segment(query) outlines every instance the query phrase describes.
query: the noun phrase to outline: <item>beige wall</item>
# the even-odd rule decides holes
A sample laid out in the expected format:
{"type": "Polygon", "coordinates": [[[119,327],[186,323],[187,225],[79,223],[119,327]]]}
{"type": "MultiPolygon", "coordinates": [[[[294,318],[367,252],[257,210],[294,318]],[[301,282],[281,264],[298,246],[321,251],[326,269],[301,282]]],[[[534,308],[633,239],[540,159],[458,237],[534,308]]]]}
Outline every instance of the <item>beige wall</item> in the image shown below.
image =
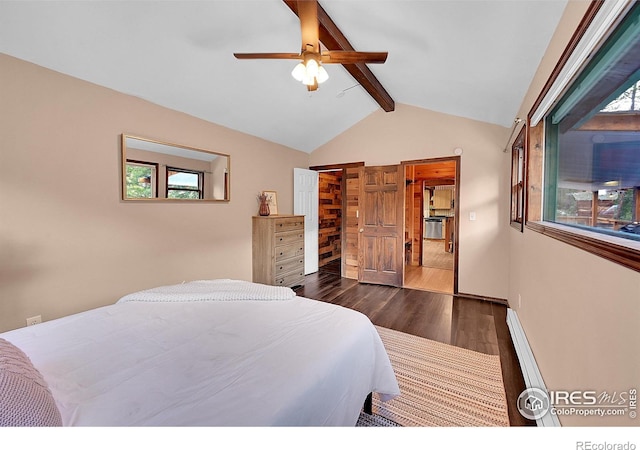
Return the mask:
{"type": "Polygon", "coordinates": [[[439,113],[403,104],[396,104],[396,111],[387,114],[380,109],[311,154],[311,165],[318,165],[362,161],[369,165],[386,165],[397,164],[403,161],[452,156],[456,147],[464,148],[461,161],[460,200],[459,292],[503,299],[508,296],[508,282],[509,176],[508,172],[510,165],[509,154],[503,152],[510,129],[464,118],[439,113]],[[476,212],[476,221],[469,221],[469,212],[476,212]]]}
{"type": "MultiPolygon", "coordinates": [[[[631,270],[525,228],[524,234],[510,229],[509,236],[510,245],[509,302],[519,315],[548,390],[590,390],[612,393],[640,387],[640,273],[631,270]],[[518,295],[522,305],[518,306],[518,295]]],[[[520,110],[520,118],[526,116],[588,7],[588,1],[571,1],[568,6],[560,26],[549,47],[520,110]]],[[[566,426],[639,425],[638,419],[632,420],[627,416],[617,418],[583,417],[575,416],[562,416],[561,423],[566,426]]]]}
{"type": "Polygon", "coordinates": [[[54,72],[1,54],[0,165],[2,169],[0,180],[0,331],[25,326],[25,318],[39,314],[47,320],[114,302],[125,293],[154,286],[204,278],[226,278],[251,279],[251,216],[257,212],[256,194],[263,189],[277,190],[281,213],[291,213],[293,208],[293,167],[308,167],[308,155],[107,89],[54,72]],[[126,133],[231,154],[231,202],[218,204],[124,202],[120,200],[120,133],[126,133]]]}

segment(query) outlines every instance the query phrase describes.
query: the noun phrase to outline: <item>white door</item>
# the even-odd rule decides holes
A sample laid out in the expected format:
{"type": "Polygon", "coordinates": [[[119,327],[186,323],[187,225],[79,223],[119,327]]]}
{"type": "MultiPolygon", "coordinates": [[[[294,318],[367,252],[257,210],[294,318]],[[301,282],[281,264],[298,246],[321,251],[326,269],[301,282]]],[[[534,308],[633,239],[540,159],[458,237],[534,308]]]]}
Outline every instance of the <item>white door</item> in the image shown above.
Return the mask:
{"type": "Polygon", "coordinates": [[[318,271],[318,237],[319,233],[318,214],[319,205],[318,180],[318,172],[306,169],[294,168],[294,215],[305,215],[305,275],[318,271]]]}

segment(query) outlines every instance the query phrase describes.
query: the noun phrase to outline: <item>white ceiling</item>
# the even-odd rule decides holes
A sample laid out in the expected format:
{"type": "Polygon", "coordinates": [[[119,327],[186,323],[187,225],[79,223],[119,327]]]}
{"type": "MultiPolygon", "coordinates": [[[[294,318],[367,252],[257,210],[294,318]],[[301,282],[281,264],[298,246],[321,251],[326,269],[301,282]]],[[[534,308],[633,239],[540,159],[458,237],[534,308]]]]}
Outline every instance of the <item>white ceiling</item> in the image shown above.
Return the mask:
{"type": "MultiPolygon", "coordinates": [[[[305,152],[311,152],[380,108],[340,65],[326,65],[331,78],[312,94],[289,75],[296,61],[276,60],[235,60],[233,52],[300,52],[300,21],[282,0],[144,1],[0,1],[0,51],[37,64],[305,152]]],[[[358,51],[389,51],[386,64],[368,66],[396,102],[510,127],[564,9],[567,0],[368,0],[319,0],[322,6],[358,51]]]]}

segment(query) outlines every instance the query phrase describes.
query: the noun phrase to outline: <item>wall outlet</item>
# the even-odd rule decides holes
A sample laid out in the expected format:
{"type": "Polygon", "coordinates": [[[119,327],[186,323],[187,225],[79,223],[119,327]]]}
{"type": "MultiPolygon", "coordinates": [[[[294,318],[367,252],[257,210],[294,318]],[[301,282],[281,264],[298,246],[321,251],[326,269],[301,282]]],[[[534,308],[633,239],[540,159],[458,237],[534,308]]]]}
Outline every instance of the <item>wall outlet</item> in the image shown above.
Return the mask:
{"type": "Polygon", "coordinates": [[[42,321],[41,315],[37,315],[26,319],[26,325],[29,326],[35,325],[41,323],[42,321]]]}
{"type": "Polygon", "coordinates": [[[469,215],[469,220],[471,221],[475,221],[476,219],[476,212],[470,212],[469,215]]]}

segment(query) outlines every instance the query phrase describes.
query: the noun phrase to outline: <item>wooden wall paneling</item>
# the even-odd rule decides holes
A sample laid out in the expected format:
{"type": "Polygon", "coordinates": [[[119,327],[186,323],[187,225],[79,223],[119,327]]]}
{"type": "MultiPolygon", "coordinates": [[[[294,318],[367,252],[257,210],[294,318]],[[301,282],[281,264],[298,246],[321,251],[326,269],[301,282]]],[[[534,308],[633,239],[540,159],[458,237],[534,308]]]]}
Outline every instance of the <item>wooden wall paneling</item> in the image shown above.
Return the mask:
{"type": "Polygon", "coordinates": [[[534,222],[542,220],[542,188],[543,134],[543,122],[541,121],[536,127],[532,128],[527,127],[527,141],[525,145],[526,159],[525,187],[526,191],[525,196],[525,223],[529,221],[534,222]]]}
{"type": "Polygon", "coordinates": [[[342,248],[341,242],[342,222],[342,190],[341,185],[342,175],[342,171],[337,171],[333,172],[319,172],[319,237],[318,241],[319,249],[319,268],[337,259],[341,258],[342,248]]]}
{"type": "Polygon", "coordinates": [[[344,193],[343,195],[344,213],[342,222],[343,230],[342,263],[343,268],[342,277],[358,280],[358,242],[359,238],[358,225],[358,220],[360,180],[360,174],[363,167],[349,167],[344,169],[343,178],[344,193]]]}
{"type": "MultiPolygon", "coordinates": [[[[456,172],[455,164],[451,163],[451,161],[441,161],[437,162],[432,162],[415,166],[415,179],[434,180],[440,180],[444,179],[455,180],[456,172]]],[[[447,183],[439,183],[443,185],[447,183]]]]}
{"type": "Polygon", "coordinates": [[[413,196],[412,211],[413,228],[412,232],[411,248],[412,250],[411,265],[421,265],[421,246],[422,216],[422,201],[423,203],[422,187],[420,183],[414,183],[412,192],[413,196]]]}
{"type": "MultiPolygon", "coordinates": [[[[413,184],[415,170],[415,166],[405,166],[405,177],[407,186],[405,192],[405,213],[404,236],[405,242],[413,240],[414,227],[413,226],[413,184]]],[[[409,246],[409,250],[405,248],[405,251],[410,253],[405,255],[405,263],[410,265],[413,255],[413,248],[409,246]]]]}
{"type": "Polygon", "coordinates": [[[424,170],[423,166],[407,165],[405,168],[405,182],[406,186],[405,195],[405,232],[404,241],[406,246],[405,251],[409,253],[405,255],[405,263],[409,265],[421,265],[421,259],[422,207],[422,182],[416,181],[417,173],[424,170]]]}

